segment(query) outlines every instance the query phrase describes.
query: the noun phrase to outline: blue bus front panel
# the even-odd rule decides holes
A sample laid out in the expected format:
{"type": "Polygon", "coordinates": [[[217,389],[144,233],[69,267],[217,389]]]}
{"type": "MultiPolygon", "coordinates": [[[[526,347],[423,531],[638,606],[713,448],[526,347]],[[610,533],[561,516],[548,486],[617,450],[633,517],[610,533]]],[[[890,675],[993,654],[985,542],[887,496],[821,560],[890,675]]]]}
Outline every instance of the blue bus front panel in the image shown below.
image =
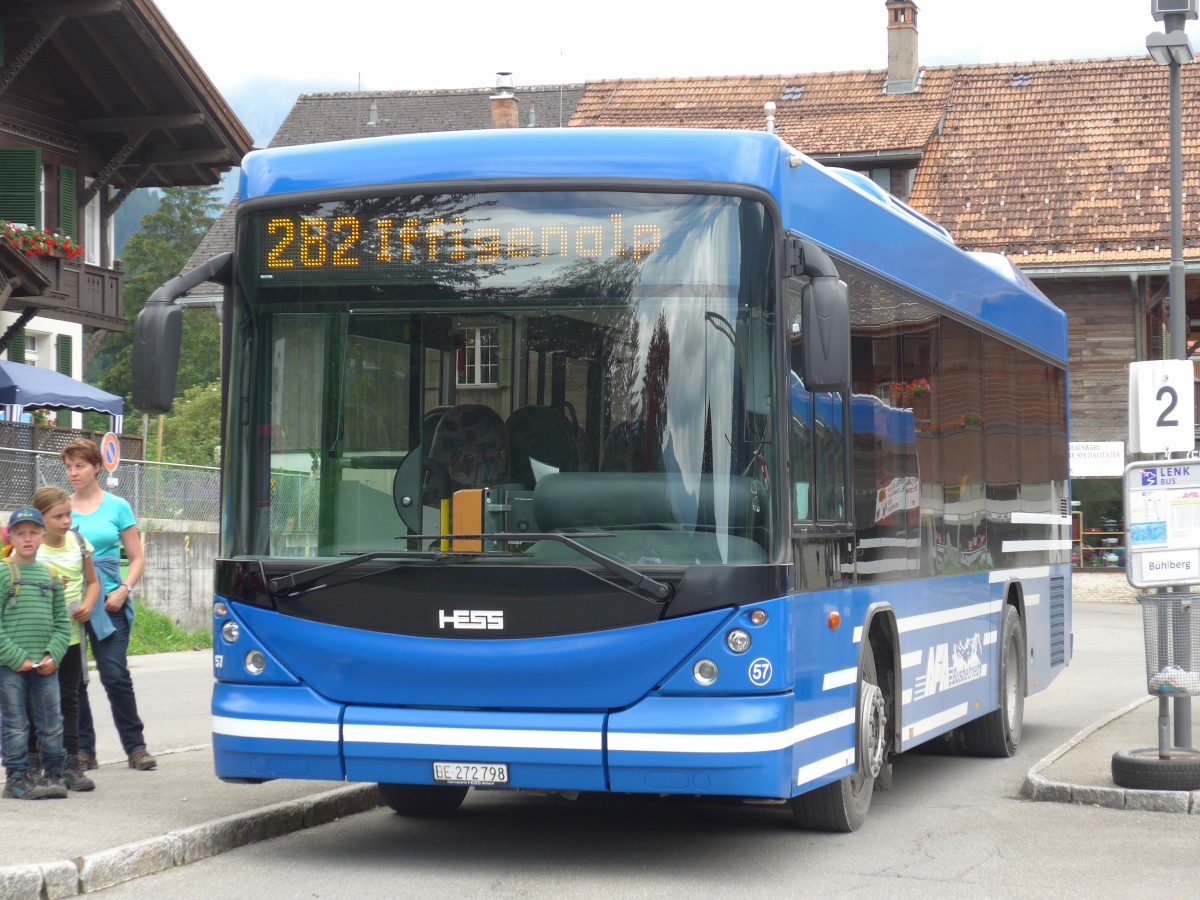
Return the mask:
{"type": "Polygon", "coordinates": [[[305,686],[249,685],[228,684],[219,681],[215,684],[212,702],[214,760],[217,777],[240,779],[280,779],[343,780],[345,776],[341,754],[341,705],[329,702],[305,686]]]}
{"type": "Polygon", "coordinates": [[[606,790],[603,754],[603,713],[546,713],[461,710],[399,709],[351,706],[346,710],[342,736],[348,780],[385,783],[432,784],[434,762],[504,764],[508,771],[507,787],[552,790],[606,790]]]}

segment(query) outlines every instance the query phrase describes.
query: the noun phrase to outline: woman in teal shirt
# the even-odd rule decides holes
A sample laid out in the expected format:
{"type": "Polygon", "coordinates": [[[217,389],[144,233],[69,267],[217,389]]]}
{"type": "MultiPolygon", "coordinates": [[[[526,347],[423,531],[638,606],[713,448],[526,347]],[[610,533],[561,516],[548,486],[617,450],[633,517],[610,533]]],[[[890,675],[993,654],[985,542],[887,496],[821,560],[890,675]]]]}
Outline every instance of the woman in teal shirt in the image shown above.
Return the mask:
{"type": "MultiPolygon", "coordinates": [[[[127,665],[127,653],[134,612],[130,597],[132,588],[142,577],[145,561],[135,518],[128,502],[101,489],[98,480],[102,462],[99,449],[94,442],[81,438],[71,442],[60,452],[72,491],[71,502],[74,526],[95,548],[93,562],[101,583],[102,602],[94,606],[86,628],[97,670],[108,697],[114,721],[130,766],[142,771],[156,768],[156,760],[146,749],[143,724],[138,714],[132,679],[127,665]],[[128,560],[127,574],[122,581],[120,565],[122,547],[128,560]]],[[[95,734],[85,686],[80,691],[79,742],[81,763],[90,768],[95,766],[95,734]]]]}

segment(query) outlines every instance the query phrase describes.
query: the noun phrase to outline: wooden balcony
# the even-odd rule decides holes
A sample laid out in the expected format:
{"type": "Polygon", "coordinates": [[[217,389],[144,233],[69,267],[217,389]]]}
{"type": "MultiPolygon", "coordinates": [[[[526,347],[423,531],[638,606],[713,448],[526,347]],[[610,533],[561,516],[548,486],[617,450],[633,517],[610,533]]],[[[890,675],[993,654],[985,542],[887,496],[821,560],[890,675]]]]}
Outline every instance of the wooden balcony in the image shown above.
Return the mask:
{"type": "Polygon", "coordinates": [[[8,277],[17,276],[19,286],[7,299],[4,309],[36,308],[37,314],[48,318],[82,323],[88,330],[99,328],[116,331],[126,330],[122,299],[123,270],[108,269],[84,263],[81,258],[71,259],[56,254],[30,257],[19,256],[17,260],[6,254],[2,261],[8,277]]]}

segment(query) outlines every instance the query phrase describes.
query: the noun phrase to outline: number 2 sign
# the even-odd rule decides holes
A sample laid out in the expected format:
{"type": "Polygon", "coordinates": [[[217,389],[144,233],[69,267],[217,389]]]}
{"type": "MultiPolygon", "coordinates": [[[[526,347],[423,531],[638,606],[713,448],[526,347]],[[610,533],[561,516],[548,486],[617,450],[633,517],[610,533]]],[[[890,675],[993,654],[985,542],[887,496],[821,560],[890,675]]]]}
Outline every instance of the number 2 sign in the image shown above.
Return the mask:
{"type": "Polygon", "coordinates": [[[1130,453],[1156,453],[1191,451],[1195,445],[1195,390],[1192,362],[1185,360],[1155,360],[1130,363],[1129,402],[1130,453]]]}

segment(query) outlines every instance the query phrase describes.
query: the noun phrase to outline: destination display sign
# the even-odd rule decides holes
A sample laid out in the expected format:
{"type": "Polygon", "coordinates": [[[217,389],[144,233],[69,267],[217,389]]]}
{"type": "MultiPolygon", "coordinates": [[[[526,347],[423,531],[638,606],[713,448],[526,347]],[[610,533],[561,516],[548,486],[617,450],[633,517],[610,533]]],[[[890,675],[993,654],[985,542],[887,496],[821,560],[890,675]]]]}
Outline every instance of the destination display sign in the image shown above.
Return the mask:
{"type": "Polygon", "coordinates": [[[665,267],[686,271],[687,262],[718,247],[738,246],[737,206],[745,201],[729,197],[581,192],[515,193],[423,195],[308,204],[253,215],[248,236],[257,250],[257,275],[261,283],[441,283],[456,287],[496,286],[594,273],[597,265],[605,265],[618,277],[665,267]]]}
{"type": "Polygon", "coordinates": [[[1171,460],[1167,461],[1134,463],[1126,467],[1124,481],[1126,536],[1128,552],[1127,578],[1133,587],[1154,587],[1200,583],[1200,460],[1171,460]]]}

